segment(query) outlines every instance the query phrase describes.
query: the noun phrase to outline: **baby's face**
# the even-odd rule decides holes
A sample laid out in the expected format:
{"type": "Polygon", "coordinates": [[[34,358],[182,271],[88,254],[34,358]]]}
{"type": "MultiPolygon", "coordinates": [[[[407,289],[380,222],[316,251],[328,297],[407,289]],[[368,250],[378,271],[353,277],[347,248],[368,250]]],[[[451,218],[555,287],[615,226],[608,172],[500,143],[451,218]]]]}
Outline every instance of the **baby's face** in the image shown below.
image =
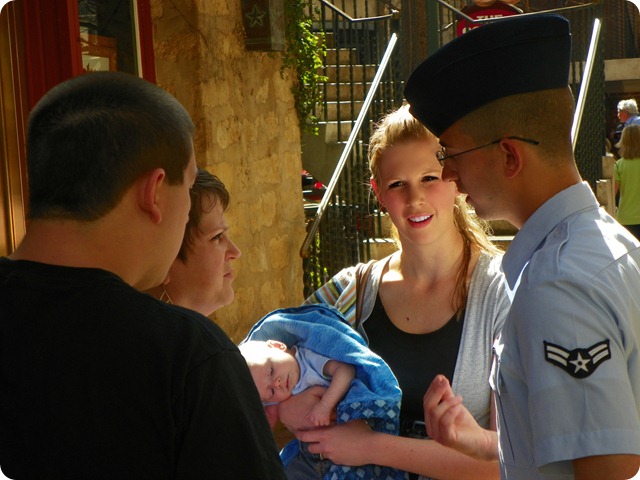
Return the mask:
{"type": "Polygon", "coordinates": [[[292,395],[292,390],[298,382],[300,377],[300,368],[297,361],[294,356],[274,346],[270,346],[267,355],[259,362],[254,363],[250,368],[252,376],[259,392],[262,402],[268,403],[284,401],[292,395]]]}

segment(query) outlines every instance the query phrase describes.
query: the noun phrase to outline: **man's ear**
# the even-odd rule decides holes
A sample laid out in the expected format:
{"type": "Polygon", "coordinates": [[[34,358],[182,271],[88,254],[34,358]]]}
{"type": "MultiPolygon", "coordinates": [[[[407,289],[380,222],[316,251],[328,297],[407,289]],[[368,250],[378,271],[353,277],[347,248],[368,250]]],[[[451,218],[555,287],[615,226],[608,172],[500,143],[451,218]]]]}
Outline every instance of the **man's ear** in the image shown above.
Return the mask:
{"type": "Polygon", "coordinates": [[[267,345],[272,348],[275,348],[280,350],[285,351],[287,350],[287,346],[282,342],[275,340],[267,340],[267,345]]]}
{"type": "Polygon", "coordinates": [[[500,147],[503,154],[503,169],[506,178],[514,178],[520,173],[523,168],[523,163],[524,159],[522,150],[521,152],[522,145],[519,145],[516,140],[505,139],[500,142],[500,147]]]}
{"type": "Polygon", "coordinates": [[[162,213],[158,203],[158,194],[160,186],[166,181],[166,172],[162,168],[157,168],[143,175],[138,181],[138,205],[144,212],[148,214],[152,221],[157,224],[162,221],[162,213]]]}

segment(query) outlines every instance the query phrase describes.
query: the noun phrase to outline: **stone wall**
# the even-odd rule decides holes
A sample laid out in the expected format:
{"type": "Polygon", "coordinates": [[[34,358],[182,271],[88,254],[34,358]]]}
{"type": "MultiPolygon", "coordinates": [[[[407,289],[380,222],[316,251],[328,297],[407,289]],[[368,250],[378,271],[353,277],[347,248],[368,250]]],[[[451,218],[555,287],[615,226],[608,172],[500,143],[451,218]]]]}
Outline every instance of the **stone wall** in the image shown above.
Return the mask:
{"type": "Polygon", "coordinates": [[[280,55],[276,53],[250,52],[245,49],[240,0],[151,0],[157,83],[175,95],[189,111],[196,125],[196,156],[198,165],[221,177],[231,194],[231,204],[227,214],[231,236],[242,251],[242,257],[234,262],[236,301],[211,316],[236,342],[240,341],[254,323],[271,310],[300,304],[302,300],[302,262],[298,252],[304,238],[304,216],[301,187],[300,133],[291,90],[292,79],[280,73],[280,55]]]}

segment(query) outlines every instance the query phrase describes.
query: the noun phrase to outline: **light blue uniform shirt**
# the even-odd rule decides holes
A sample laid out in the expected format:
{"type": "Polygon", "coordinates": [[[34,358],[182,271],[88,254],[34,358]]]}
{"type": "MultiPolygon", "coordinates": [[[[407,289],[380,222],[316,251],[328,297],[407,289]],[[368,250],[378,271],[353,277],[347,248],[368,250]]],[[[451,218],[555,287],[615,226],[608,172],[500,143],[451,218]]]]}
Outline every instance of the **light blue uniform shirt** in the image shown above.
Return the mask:
{"type": "Polygon", "coordinates": [[[503,259],[503,266],[510,288],[516,291],[502,334],[496,342],[491,384],[496,392],[502,479],[515,480],[543,479],[574,479],[571,460],[587,456],[613,454],[640,454],[640,255],[639,242],[600,208],[588,184],[582,183],[568,188],[551,198],[534,213],[515,237],[503,259]]]}

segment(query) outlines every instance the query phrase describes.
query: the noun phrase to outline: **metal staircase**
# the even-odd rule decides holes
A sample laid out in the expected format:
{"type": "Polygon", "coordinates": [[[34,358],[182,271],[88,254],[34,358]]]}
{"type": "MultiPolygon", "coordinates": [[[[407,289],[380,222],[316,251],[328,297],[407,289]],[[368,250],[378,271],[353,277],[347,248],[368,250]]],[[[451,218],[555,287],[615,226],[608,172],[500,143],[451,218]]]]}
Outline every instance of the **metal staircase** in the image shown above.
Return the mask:
{"type": "MultiPolygon", "coordinates": [[[[324,32],[327,46],[324,73],[329,79],[323,86],[323,103],[315,114],[320,118],[319,135],[304,135],[303,140],[303,168],[327,186],[332,182],[332,176],[355,125],[382,59],[385,48],[393,34],[409,30],[407,23],[415,20],[402,15],[390,2],[367,0],[310,0],[312,9],[317,13],[314,26],[324,32]]],[[[375,122],[384,114],[402,105],[403,82],[411,62],[403,48],[394,51],[364,118],[348,156],[342,172],[328,194],[327,205],[317,229],[311,227],[318,209],[317,202],[306,202],[308,230],[313,230],[308,246],[301,249],[304,265],[305,296],[311,293],[344,267],[387,255],[394,248],[388,234],[389,222],[370,194],[366,153],[368,140],[375,122]]],[[[583,177],[595,186],[600,174],[600,150],[594,143],[604,137],[603,119],[604,71],[596,71],[597,78],[587,101],[585,116],[575,154],[583,177]]],[[[572,21],[574,46],[572,74],[576,97],[583,71],[593,18],[602,13],[597,1],[558,10],[572,21]]],[[[428,25],[440,45],[451,39],[458,16],[454,5],[464,4],[466,0],[427,0],[428,10],[436,12],[428,25]]],[[[506,222],[493,222],[494,242],[506,248],[516,229],[506,222]]],[[[530,7],[536,0],[530,0],[525,3],[530,7]]]]}
{"type": "MultiPolygon", "coordinates": [[[[305,279],[305,294],[309,294],[342,268],[371,258],[381,246],[391,246],[384,236],[385,215],[377,209],[374,199],[370,197],[366,157],[367,143],[375,121],[402,102],[402,85],[397,79],[395,60],[389,62],[376,87],[373,82],[393,33],[398,25],[390,6],[381,2],[344,0],[338,5],[325,0],[314,1],[317,14],[315,26],[324,33],[327,50],[323,74],[329,79],[323,86],[323,102],[315,114],[320,118],[319,135],[305,135],[302,140],[303,148],[303,168],[333,190],[325,194],[326,209],[321,211],[322,219],[308,247],[303,248],[305,279]],[[342,172],[332,184],[332,178],[339,160],[344,160],[342,172]],[[373,99],[366,111],[362,112],[365,99],[374,87],[373,99]],[[354,132],[358,119],[362,120],[360,128],[354,132]]],[[[313,223],[318,212],[318,203],[307,202],[305,206],[309,229],[314,228],[313,223]]]]}

